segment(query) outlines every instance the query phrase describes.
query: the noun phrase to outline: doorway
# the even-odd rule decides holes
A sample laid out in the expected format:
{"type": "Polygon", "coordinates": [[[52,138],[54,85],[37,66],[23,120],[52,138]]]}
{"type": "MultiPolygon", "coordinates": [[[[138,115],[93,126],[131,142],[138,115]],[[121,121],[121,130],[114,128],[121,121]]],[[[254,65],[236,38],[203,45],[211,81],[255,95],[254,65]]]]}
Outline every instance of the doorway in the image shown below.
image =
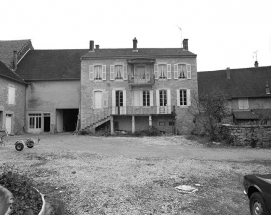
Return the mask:
{"type": "Polygon", "coordinates": [[[44,118],[44,132],[50,132],[50,126],[51,122],[50,124],[51,120],[50,113],[45,113],[43,114],[44,118]]]}
{"type": "Polygon", "coordinates": [[[5,126],[8,133],[9,134],[13,133],[12,132],[12,114],[6,114],[6,121],[5,126]]]}

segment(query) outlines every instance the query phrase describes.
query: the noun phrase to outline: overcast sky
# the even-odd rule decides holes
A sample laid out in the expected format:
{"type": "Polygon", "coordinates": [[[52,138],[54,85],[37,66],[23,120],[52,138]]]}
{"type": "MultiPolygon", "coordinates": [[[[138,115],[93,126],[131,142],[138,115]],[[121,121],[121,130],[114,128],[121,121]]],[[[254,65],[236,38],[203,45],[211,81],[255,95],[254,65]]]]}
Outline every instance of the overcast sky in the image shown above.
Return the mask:
{"type": "Polygon", "coordinates": [[[99,44],[101,48],[131,48],[134,36],[138,39],[138,48],[173,48],[182,46],[182,38],[189,38],[189,50],[197,55],[198,71],[205,71],[232,68],[240,68],[253,67],[255,59],[252,54],[257,50],[259,66],[271,66],[271,0],[140,0],[41,0],[0,0],[0,40],[31,39],[34,49],[80,49],[89,48],[89,40],[94,40],[95,44],[99,44]]]}

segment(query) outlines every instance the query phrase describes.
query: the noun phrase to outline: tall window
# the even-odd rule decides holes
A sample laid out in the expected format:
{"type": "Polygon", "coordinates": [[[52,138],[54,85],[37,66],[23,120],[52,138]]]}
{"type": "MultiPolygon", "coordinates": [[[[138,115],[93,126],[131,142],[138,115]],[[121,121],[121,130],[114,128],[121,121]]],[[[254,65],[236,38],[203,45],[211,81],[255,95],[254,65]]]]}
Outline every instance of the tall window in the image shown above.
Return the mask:
{"type": "Polygon", "coordinates": [[[160,79],[166,79],[167,77],[167,65],[163,64],[159,64],[161,65],[158,65],[158,74],[160,79]]]}
{"type": "Polygon", "coordinates": [[[116,90],[116,106],[123,106],[123,91],[122,90],[118,90],[117,92],[116,90]]]}
{"type": "Polygon", "coordinates": [[[94,108],[95,108],[99,109],[97,108],[102,108],[103,106],[103,96],[102,91],[95,91],[94,94],[94,108]]]}
{"type": "Polygon", "coordinates": [[[8,104],[15,104],[15,88],[13,87],[8,87],[8,104]]]}
{"type": "Polygon", "coordinates": [[[98,65],[94,66],[94,80],[102,80],[102,66],[101,65],[98,65]]]}
{"type": "Polygon", "coordinates": [[[115,65],[115,79],[123,79],[123,65],[115,65]]]}
{"type": "Polygon", "coordinates": [[[167,91],[165,90],[160,90],[159,95],[160,93],[159,97],[160,101],[160,106],[166,106],[167,104],[167,91]]]}
{"type": "Polygon", "coordinates": [[[187,90],[180,90],[180,105],[187,105],[187,90]]]}
{"type": "Polygon", "coordinates": [[[150,106],[150,91],[143,91],[143,106],[150,106]]]}
{"type": "Polygon", "coordinates": [[[41,114],[29,114],[29,128],[34,129],[40,129],[41,127],[41,114]]]}
{"type": "Polygon", "coordinates": [[[186,65],[184,64],[179,64],[178,67],[178,78],[182,79],[186,78],[187,71],[186,70],[186,65]]]}

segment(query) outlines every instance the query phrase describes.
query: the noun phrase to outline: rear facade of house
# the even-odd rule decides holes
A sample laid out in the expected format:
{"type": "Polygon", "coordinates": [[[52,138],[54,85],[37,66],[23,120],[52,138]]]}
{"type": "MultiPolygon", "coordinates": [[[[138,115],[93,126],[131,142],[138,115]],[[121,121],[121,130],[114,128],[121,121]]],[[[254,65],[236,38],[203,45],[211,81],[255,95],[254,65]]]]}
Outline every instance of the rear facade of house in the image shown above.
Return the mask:
{"type": "Polygon", "coordinates": [[[90,41],[90,49],[88,53],[82,57],[81,64],[81,128],[95,131],[102,129],[114,133],[116,130],[134,132],[147,129],[152,126],[166,133],[188,133],[193,127],[193,117],[189,111],[190,107],[195,105],[192,98],[193,96],[197,97],[197,70],[196,55],[192,53],[188,50],[188,39],[183,40],[183,48],[137,48],[137,40],[135,37],[132,48],[124,49],[100,49],[97,44],[94,50],[94,41],[90,41]]]}

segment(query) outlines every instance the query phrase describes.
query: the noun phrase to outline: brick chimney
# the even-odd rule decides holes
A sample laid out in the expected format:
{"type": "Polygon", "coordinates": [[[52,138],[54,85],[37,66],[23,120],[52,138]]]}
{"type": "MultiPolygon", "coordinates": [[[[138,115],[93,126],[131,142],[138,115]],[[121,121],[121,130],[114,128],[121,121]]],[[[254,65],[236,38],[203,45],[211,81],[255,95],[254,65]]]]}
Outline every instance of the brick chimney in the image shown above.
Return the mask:
{"type": "Polygon", "coordinates": [[[258,67],[258,61],[256,60],[254,64],[255,67],[258,67]]]}
{"type": "Polygon", "coordinates": [[[98,50],[99,50],[99,45],[95,45],[95,49],[98,50]]]}
{"type": "Polygon", "coordinates": [[[187,50],[188,52],[188,39],[183,39],[183,50],[187,50]]]}
{"type": "Polygon", "coordinates": [[[137,52],[138,51],[137,48],[137,42],[138,42],[136,38],[136,36],[133,40],[133,51],[137,52]]]}
{"type": "Polygon", "coordinates": [[[13,51],[13,71],[16,71],[17,67],[18,59],[17,51],[13,51]]]}
{"type": "Polygon", "coordinates": [[[91,52],[94,52],[94,41],[92,40],[90,40],[90,47],[89,48],[91,52]]]}
{"type": "Polygon", "coordinates": [[[226,70],[227,79],[231,79],[230,74],[230,67],[227,67],[226,70]]]}

